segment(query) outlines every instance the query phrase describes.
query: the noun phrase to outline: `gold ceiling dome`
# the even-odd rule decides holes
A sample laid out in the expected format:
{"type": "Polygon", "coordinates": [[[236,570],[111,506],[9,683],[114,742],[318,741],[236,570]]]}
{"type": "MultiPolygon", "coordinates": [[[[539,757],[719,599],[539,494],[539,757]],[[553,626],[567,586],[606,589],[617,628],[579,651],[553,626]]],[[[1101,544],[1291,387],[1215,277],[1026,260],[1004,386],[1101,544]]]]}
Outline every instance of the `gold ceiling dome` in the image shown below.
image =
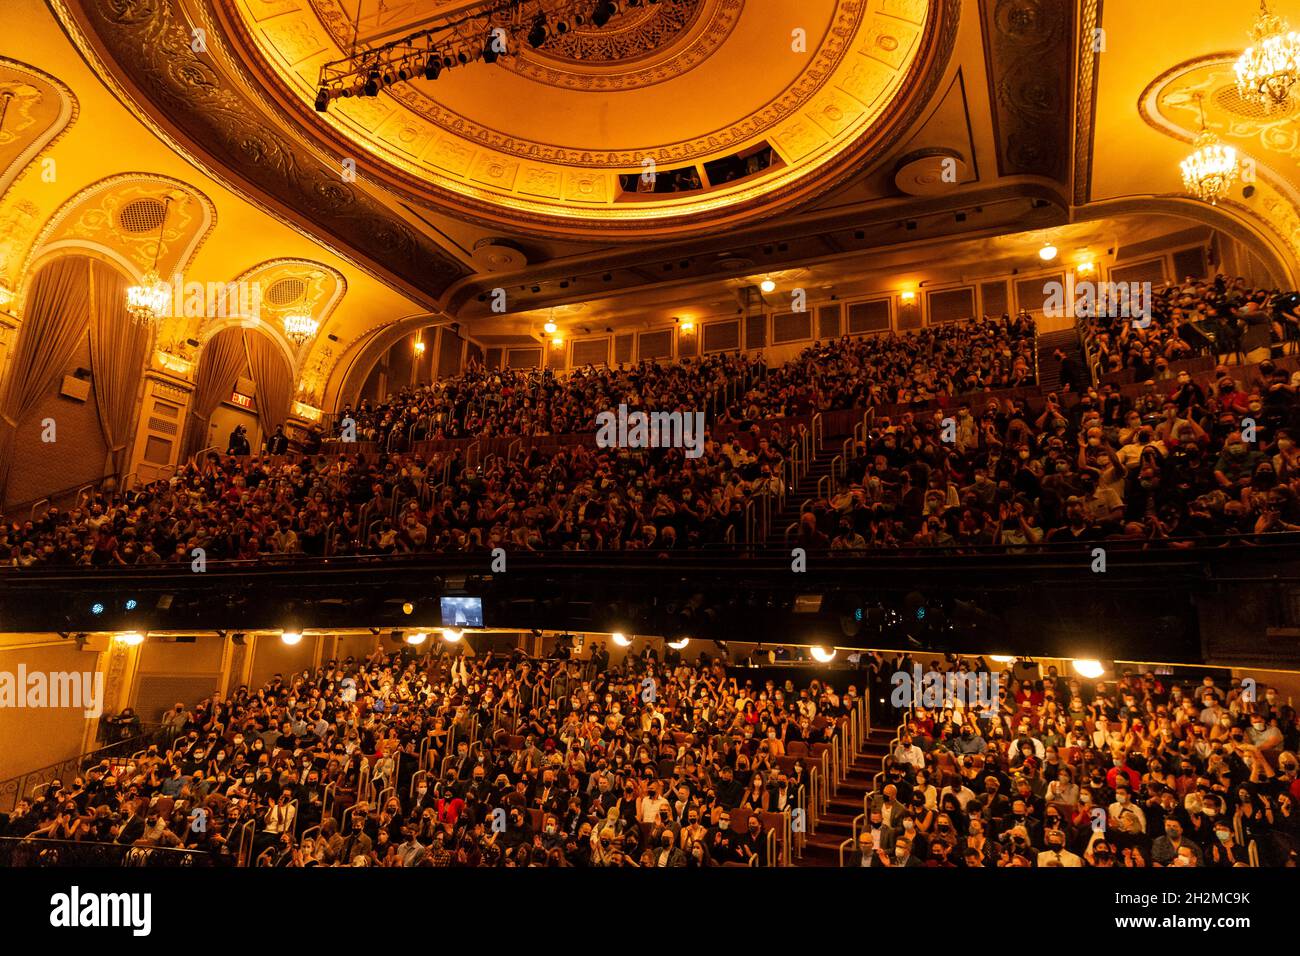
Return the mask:
{"type": "Polygon", "coordinates": [[[631,6],[602,24],[574,24],[539,46],[527,42],[527,25],[502,37],[502,54],[442,70],[435,80],[409,69],[409,79],[383,84],[378,94],[332,97],[323,111],[312,108],[321,87],[322,67],[348,55],[355,37],[358,50],[377,49],[465,10],[465,3],[384,4],[377,0],[218,0],[238,53],[292,111],[297,122],[332,156],[355,157],[358,171],[414,201],[467,219],[550,236],[634,238],[708,231],[778,212],[831,188],[894,144],[938,83],[954,40],[958,5],[946,0],[688,0],[631,6]]]}

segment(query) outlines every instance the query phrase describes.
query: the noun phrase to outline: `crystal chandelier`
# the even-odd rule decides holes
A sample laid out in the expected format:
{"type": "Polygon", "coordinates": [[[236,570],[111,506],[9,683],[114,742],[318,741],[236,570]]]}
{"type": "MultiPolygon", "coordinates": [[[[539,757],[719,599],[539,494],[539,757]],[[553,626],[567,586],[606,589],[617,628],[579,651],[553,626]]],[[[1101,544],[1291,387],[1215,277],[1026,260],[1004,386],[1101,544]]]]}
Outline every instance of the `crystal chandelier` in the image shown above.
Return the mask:
{"type": "Polygon", "coordinates": [[[1288,104],[1293,89],[1300,79],[1300,35],[1289,31],[1286,20],[1269,12],[1266,0],[1261,0],[1261,11],[1251,33],[1253,43],[1236,62],[1237,88],[1240,95],[1246,101],[1258,104],[1268,111],[1282,109],[1288,104]]]}
{"type": "Polygon", "coordinates": [[[1186,191],[1197,199],[1214,205],[1227,194],[1238,175],[1239,167],[1235,148],[1222,143],[1216,135],[1206,127],[1202,100],[1201,105],[1201,131],[1194,143],[1195,149],[1181,164],[1183,181],[1186,191]]]}
{"type": "Polygon", "coordinates": [[[171,291],[169,286],[163,282],[157,270],[157,262],[161,250],[166,219],[171,200],[167,195],[164,199],[164,209],[160,224],[152,265],[142,278],[140,284],[131,286],[127,290],[127,311],[134,322],[152,325],[156,325],[166,313],[171,299],[171,291]]]}
{"type": "Polygon", "coordinates": [[[296,344],[300,346],[316,335],[320,324],[309,314],[291,314],[284,317],[283,325],[286,336],[296,344]]]}

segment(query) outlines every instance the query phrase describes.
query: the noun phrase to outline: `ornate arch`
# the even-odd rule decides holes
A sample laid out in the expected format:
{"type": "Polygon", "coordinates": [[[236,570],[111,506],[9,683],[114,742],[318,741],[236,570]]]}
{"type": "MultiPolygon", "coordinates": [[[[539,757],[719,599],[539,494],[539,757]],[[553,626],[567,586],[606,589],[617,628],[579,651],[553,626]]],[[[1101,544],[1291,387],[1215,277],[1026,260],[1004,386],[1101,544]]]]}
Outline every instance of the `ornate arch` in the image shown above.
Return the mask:
{"type": "Polygon", "coordinates": [[[0,100],[7,100],[4,123],[0,130],[0,198],[39,154],[54,144],[78,120],[79,103],[69,87],[51,75],[29,64],[0,56],[0,100]]]}

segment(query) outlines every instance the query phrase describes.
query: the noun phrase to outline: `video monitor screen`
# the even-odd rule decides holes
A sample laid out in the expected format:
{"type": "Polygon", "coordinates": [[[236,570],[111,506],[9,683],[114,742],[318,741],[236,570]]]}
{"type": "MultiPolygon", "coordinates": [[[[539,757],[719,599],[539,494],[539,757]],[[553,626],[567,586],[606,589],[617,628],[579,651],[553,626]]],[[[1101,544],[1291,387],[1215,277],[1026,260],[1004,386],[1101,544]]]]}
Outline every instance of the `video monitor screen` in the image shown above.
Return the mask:
{"type": "Polygon", "coordinates": [[[441,597],[441,614],[443,626],[460,627],[483,627],[482,604],[481,598],[475,597],[441,597]]]}

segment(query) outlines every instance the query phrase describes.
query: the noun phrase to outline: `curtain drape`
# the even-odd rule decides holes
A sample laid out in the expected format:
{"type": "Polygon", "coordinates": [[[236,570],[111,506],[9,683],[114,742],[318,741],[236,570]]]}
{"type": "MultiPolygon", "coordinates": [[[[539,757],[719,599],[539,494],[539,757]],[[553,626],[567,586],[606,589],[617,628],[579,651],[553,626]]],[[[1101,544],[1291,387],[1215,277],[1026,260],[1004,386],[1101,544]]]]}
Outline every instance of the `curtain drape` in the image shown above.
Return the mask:
{"type": "Polygon", "coordinates": [[[131,320],[125,308],[127,281],[121,273],[101,263],[91,261],[89,270],[90,330],[90,352],[94,394],[101,428],[108,452],[104,467],[104,475],[119,475],[124,466],[131,437],[131,423],[151,336],[149,326],[131,320]]]}
{"type": "Polygon", "coordinates": [[[15,436],[18,424],[32,410],[49,387],[66,369],[88,327],[90,259],[78,256],[58,259],[41,269],[33,278],[10,368],[9,380],[0,404],[0,501],[5,501],[5,491],[15,452],[15,436]]]}
{"type": "Polygon", "coordinates": [[[271,436],[277,427],[287,420],[293,388],[292,372],[282,353],[273,342],[264,335],[248,329],[245,333],[245,345],[251,377],[256,384],[257,391],[256,400],[259,421],[265,438],[271,436]]]}
{"type": "Polygon", "coordinates": [[[247,362],[242,329],[230,328],[217,333],[203,346],[197,371],[195,389],[192,399],[181,460],[182,465],[194,454],[205,447],[208,440],[209,420],[222,401],[229,397],[247,362]]]}

